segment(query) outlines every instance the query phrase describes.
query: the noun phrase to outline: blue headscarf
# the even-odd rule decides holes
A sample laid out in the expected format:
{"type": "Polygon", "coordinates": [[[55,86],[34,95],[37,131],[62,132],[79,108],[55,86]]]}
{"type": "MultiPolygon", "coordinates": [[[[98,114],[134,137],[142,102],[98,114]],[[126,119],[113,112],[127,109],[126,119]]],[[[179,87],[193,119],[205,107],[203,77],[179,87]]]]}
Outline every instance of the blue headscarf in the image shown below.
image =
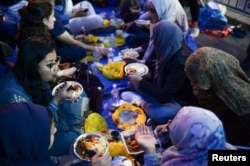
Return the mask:
{"type": "Polygon", "coordinates": [[[51,122],[47,109],[44,107],[39,105],[28,103],[11,103],[13,104],[6,105],[0,108],[0,163],[4,165],[13,165],[30,166],[28,165],[37,166],[46,166],[50,164],[48,158],[48,149],[50,144],[50,140],[51,122]]]}
{"type": "Polygon", "coordinates": [[[173,165],[178,166],[188,165],[201,166],[206,166],[208,162],[207,160],[208,156],[208,150],[222,150],[228,147],[226,143],[225,135],[222,123],[214,113],[208,110],[201,108],[188,106],[190,107],[183,107],[178,113],[170,125],[169,130],[170,136],[173,146],[169,147],[163,154],[162,159],[162,166],[171,166],[173,165]]]}
{"type": "Polygon", "coordinates": [[[164,73],[164,70],[168,69],[170,65],[170,60],[182,47],[183,42],[183,38],[181,30],[175,23],[169,21],[163,20],[159,22],[155,25],[155,26],[153,34],[154,34],[154,49],[156,56],[156,65],[155,74],[156,84],[161,87],[162,81],[162,80],[166,80],[162,77],[162,73],[164,73]]]}

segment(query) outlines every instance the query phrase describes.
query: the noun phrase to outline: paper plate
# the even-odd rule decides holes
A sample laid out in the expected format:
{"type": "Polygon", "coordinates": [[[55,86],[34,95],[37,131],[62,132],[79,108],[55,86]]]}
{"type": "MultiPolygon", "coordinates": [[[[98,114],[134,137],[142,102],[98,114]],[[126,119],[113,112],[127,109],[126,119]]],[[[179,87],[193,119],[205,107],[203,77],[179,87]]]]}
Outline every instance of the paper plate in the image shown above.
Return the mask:
{"type": "Polygon", "coordinates": [[[130,75],[133,74],[138,74],[142,76],[143,76],[147,74],[149,70],[147,66],[143,64],[139,63],[131,63],[125,66],[125,73],[130,75]]]}
{"type": "Polygon", "coordinates": [[[122,50],[117,54],[123,58],[130,57],[135,58],[139,57],[139,53],[133,49],[126,49],[122,50]]]}

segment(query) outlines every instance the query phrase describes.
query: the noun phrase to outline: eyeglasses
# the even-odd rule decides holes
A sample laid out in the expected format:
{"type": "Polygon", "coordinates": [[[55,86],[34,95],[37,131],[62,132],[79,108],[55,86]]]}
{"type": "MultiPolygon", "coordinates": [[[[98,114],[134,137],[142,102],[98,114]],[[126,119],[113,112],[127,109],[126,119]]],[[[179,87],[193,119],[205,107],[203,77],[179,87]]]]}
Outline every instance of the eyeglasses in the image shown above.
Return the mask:
{"type": "Polygon", "coordinates": [[[58,66],[61,60],[61,57],[59,56],[58,55],[54,62],[49,63],[45,66],[52,70],[58,66]]]}

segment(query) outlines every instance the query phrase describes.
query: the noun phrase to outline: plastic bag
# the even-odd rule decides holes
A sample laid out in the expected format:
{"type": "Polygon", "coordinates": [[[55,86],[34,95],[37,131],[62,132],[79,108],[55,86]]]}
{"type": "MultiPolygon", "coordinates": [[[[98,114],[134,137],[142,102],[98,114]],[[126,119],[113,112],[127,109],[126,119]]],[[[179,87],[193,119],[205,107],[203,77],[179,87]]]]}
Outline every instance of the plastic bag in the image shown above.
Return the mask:
{"type": "Polygon", "coordinates": [[[228,25],[228,21],[226,17],[222,14],[220,10],[216,9],[213,9],[206,4],[203,8],[200,9],[198,25],[199,25],[200,30],[221,30],[225,29],[228,25]]]}

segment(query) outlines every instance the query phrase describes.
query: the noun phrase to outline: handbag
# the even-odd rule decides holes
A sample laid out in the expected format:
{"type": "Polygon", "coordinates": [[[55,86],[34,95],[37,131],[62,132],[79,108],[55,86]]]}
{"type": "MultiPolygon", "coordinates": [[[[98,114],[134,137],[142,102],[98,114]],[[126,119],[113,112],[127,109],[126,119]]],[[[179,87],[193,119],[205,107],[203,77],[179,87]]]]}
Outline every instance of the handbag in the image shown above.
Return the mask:
{"type": "Polygon", "coordinates": [[[73,80],[78,82],[83,86],[84,90],[89,98],[90,100],[89,107],[90,111],[97,112],[99,112],[102,108],[102,103],[104,92],[104,86],[97,76],[94,74],[93,73],[91,69],[89,69],[88,65],[84,63],[76,62],[75,62],[71,64],[71,66],[75,66],[77,69],[76,73],[74,78],[66,78],[66,80],[73,80]]]}

